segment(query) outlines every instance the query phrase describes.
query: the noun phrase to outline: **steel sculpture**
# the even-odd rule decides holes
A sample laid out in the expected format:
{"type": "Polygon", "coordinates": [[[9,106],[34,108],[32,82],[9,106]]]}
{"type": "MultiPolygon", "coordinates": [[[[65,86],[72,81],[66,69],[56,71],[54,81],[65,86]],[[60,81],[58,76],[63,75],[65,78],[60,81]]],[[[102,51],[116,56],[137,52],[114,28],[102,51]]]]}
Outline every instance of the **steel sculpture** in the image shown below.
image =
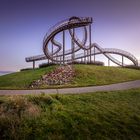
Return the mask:
{"type": "Polygon", "coordinates": [[[33,62],[33,69],[35,66],[35,61],[43,60],[48,59],[48,62],[52,61],[53,63],[62,64],[70,63],[79,59],[84,60],[85,63],[93,61],[95,62],[96,56],[96,55],[101,54],[102,54],[108,58],[108,64],[110,64],[110,60],[111,61],[120,66],[126,66],[128,65],[124,63],[124,57],[125,57],[132,61],[133,65],[138,66],[138,60],[130,53],[129,52],[118,49],[110,48],[104,48],[100,47],[97,43],[92,43],[91,40],[91,25],[93,21],[91,17],[72,17],[70,18],[65,20],[58,23],[51,28],[45,36],[43,42],[43,50],[44,54],[42,55],[34,56],[25,58],[26,62],[33,62]],[[71,48],[66,50],[66,48],[65,41],[66,43],[65,36],[65,32],[68,30],[69,33],[71,38],[71,48]],[[84,33],[82,41],[77,37],[75,29],[77,28],[83,28],[84,33]],[[60,33],[61,32],[62,32],[63,42],[62,44],[55,39],[56,35],[60,33]],[[121,56],[122,57],[122,61],[120,61],[113,57],[112,56],[111,54],[116,54],[121,56]],[[49,48],[49,43],[52,43],[51,50],[49,48]],[[89,45],[86,45],[88,40],[89,37],[89,45]],[[94,59],[92,61],[92,55],[94,59]],[[90,30],[87,30],[87,26],[88,28],[90,30]],[[82,54],[81,51],[81,50],[83,50],[82,54]]]}

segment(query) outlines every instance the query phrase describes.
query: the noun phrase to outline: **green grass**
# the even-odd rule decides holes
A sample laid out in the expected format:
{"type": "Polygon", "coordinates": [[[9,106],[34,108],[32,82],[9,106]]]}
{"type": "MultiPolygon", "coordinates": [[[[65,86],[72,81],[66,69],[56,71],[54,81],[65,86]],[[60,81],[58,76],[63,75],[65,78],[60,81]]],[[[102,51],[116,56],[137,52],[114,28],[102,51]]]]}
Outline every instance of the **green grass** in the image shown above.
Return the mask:
{"type": "Polygon", "coordinates": [[[56,67],[54,66],[49,66],[51,67],[37,69],[33,70],[30,70],[18,72],[2,76],[0,76],[0,89],[27,89],[31,83],[35,80],[36,80],[40,79],[42,75],[51,71],[56,67]]]}
{"type": "Polygon", "coordinates": [[[37,95],[15,96],[0,96],[0,139],[4,140],[13,139],[13,140],[20,139],[47,140],[45,139],[54,140],[95,140],[139,140],[140,138],[140,89],[134,89],[132,90],[121,91],[107,92],[99,92],[91,94],[59,95],[47,95],[43,94],[37,95]]]}
{"type": "MultiPolygon", "coordinates": [[[[91,65],[74,65],[75,71],[76,73],[74,78],[72,82],[68,84],[64,85],[52,86],[44,85],[39,88],[51,88],[70,87],[90,86],[92,85],[101,85],[110,84],[128,81],[140,79],[140,70],[129,69],[127,68],[111,67],[97,66],[91,65]]],[[[33,81],[34,80],[40,79],[41,75],[42,75],[53,70],[56,67],[54,66],[50,66],[50,67],[33,70],[31,70],[15,73],[3,76],[0,76],[0,89],[27,89],[29,86],[33,81]]]]}
{"type": "Polygon", "coordinates": [[[112,67],[99,66],[87,65],[75,65],[76,75],[75,79],[73,81],[72,85],[79,86],[84,86],[97,85],[101,85],[117,83],[122,82],[134,80],[140,79],[140,70],[128,69],[129,68],[112,67]]]}

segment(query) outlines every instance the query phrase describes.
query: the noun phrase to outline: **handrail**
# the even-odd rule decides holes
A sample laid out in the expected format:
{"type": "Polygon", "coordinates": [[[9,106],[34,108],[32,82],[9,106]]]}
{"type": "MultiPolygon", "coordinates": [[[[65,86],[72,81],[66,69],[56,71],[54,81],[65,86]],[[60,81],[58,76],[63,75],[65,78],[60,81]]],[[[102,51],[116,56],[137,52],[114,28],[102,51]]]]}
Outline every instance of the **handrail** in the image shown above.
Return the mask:
{"type": "MultiPolygon", "coordinates": [[[[45,54],[46,55],[40,55],[36,56],[28,57],[26,59],[27,62],[41,60],[45,59],[49,59],[55,62],[60,62],[65,60],[60,60],[60,56],[61,58],[63,55],[62,51],[61,53],[62,45],[62,44],[58,42],[54,39],[55,35],[62,31],[67,30],[69,30],[71,37],[77,46],[75,48],[74,52],[76,52],[80,50],[80,49],[87,50],[91,49],[92,51],[91,50],[91,55],[103,54],[104,55],[113,62],[117,64],[118,65],[122,66],[122,62],[119,61],[110,55],[111,54],[117,54],[126,57],[134,63],[134,65],[138,66],[138,61],[135,57],[135,56],[128,52],[123,50],[111,48],[103,48],[98,45],[99,44],[93,43],[90,45],[85,45],[87,41],[87,30],[85,26],[91,24],[92,22],[92,18],[88,17],[71,17],[73,18],[66,19],[59,22],[52,26],[44,37],[43,42],[43,50],[45,54]],[[84,34],[83,39],[81,42],[79,39],[75,34],[73,37],[73,33],[71,29],[77,27],[83,27],[84,29],[84,34]],[[49,52],[48,48],[48,44],[50,40],[54,46],[57,46],[57,49],[54,49],[54,52],[49,52]],[[93,52],[92,48],[96,48],[93,52]],[[55,59],[58,58],[58,60],[55,59]]],[[[87,53],[86,55],[86,57],[84,53],[78,53],[80,54],[76,54],[74,59],[82,58],[87,57],[87,53]]],[[[64,55],[72,54],[73,53],[72,49],[69,49],[65,51],[64,55]]],[[[66,57],[65,56],[66,62],[67,60],[66,58],[67,58],[71,59],[68,57],[66,57]]],[[[124,65],[126,65],[125,63],[124,65]]]]}

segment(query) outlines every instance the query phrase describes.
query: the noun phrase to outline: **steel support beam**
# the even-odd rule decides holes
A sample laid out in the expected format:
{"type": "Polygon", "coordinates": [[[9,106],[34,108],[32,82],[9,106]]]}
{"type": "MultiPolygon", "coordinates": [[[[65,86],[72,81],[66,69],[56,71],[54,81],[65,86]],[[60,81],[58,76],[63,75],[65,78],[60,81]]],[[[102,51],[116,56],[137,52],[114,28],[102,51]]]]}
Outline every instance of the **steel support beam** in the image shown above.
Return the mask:
{"type": "Polygon", "coordinates": [[[65,62],[65,31],[63,31],[63,65],[65,62]]]}
{"type": "Polygon", "coordinates": [[[35,69],[35,61],[33,61],[33,69],[35,69]]]}
{"type": "Polygon", "coordinates": [[[75,55],[74,53],[75,47],[75,43],[73,38],[75,37],[75,29],[73,27],[72,31],[73,29],[73,34],[72,38],[71,42],[72,40],[71,44],[72,54],[72,63],[73,63],[75,55]]]}
{"type": "MultiPolygon", "coordinates": [[[[52,58],[53,56],[53,42],[52,44],[52,58]]],[[[53,64],[53,59],[52,62],[53,64]]]]}
{"type": "Polygon", "coordinates": [[[108,58],[108,66],[110,66],[110,60],[108,58]]]}
{"type": "Polygon", "coordinates": [[[62,62],[61,61],[62,60],[60,55],[60,64],[60,66],[62,62]]]}
{"type": "Polygon", "coordinates": [[[56,55],[56,64],[58,64],[58,61],[57,63],[58,59],[57,54],[56,55]]]}
{"type": "Polygon", "coordinates": [[[95,45],[94,47],[94,63],[95,61],[95,45]]]}
{"type": "Polygon", "coordinates": [[[90,51],[90,64],[92,60],[91,53],[92,48],[91,47],[91,23],[89,26],[89,39],[90,51]]]}
{"type": "Polygon", "coordinates": [[[87,62],[89,62],[89,51],[91,50],[87,50],[87,62]]]}
{"type": "Polygon", "coordinates": [[[124,65],[124,57],[122,55],[122,68],[124,65]]]}
{"type": "Polygon", "coordinates": [[[84,62],[86,65],[86,51],[84,49],[84,62]]]}

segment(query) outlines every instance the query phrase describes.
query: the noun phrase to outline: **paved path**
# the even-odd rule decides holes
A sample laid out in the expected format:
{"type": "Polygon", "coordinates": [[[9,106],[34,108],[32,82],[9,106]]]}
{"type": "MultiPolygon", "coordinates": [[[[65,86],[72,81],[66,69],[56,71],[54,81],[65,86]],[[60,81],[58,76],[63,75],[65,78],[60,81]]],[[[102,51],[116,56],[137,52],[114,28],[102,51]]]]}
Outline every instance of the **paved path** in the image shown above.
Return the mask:
{"type": "Polygon", "coordinates": [[[98,86],[85,87],[71,88],[55,89],[47,89],[31,90],[0,90],[0,95],[9,95],[24,94],[37,94],[41,93],[52,94],[57,94],[57,93],[61,94],[65,94],[69,93],[73,94],[77,93],[81,94],[79,93],[87,93],[99,91],[109,91],[122,90],[136,88],[140,88],[140,80],[135,80],[137,81],[133,81],[121,83],[108,85],[98,86]]]}

